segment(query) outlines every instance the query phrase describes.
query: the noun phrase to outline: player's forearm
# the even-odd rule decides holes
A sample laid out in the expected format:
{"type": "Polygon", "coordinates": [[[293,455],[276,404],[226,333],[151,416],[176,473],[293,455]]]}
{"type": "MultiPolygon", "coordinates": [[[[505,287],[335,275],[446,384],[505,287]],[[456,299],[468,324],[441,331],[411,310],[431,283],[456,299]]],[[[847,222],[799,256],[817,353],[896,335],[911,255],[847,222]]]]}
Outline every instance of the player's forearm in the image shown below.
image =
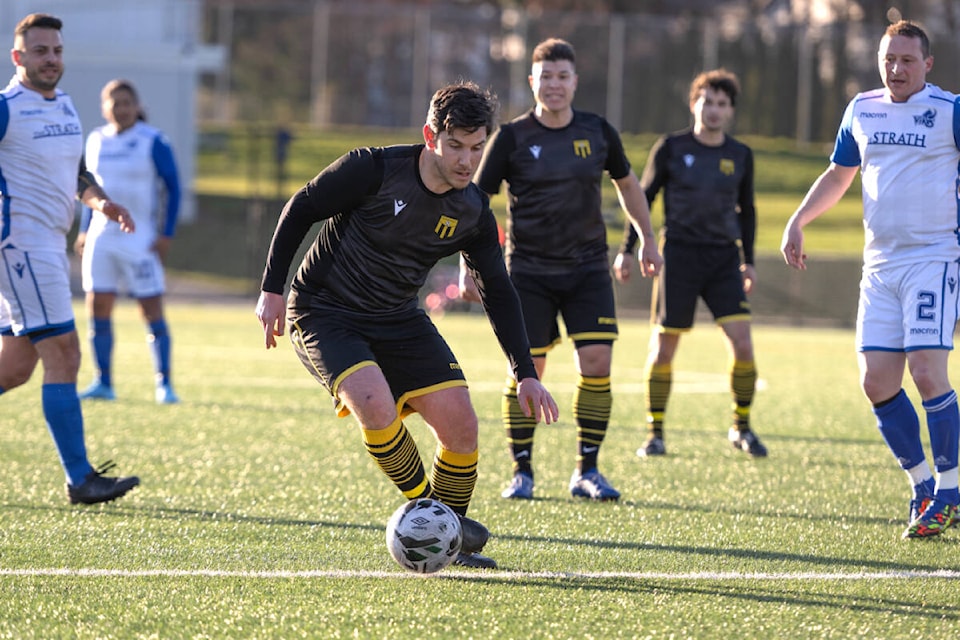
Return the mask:
{"type": "Polygon", "coordinates": [[[615,182],[620,203],[632,225],[639,235],[643,243],[654,241],[654,236],[651,215],[646,196],[641,188],[633,172],[629,176],[615,182]]]}
{"type": "Polygon", "coordinates": [[[819,176],[808,191],[800,205],[791,217],[791,221],[802,228],[834,206],[845,193],[852,183],[858,169],[854,167],[845,167],[835,164],[831,164],[826,171],[819,176]]]}

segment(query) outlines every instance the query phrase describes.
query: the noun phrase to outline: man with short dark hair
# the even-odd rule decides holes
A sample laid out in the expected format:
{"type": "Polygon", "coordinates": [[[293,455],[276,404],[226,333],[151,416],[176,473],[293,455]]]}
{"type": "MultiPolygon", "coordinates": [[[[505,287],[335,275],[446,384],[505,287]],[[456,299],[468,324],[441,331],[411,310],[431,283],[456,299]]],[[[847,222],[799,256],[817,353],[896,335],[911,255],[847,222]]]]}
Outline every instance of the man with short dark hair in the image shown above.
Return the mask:
{"type": "MultiPolygon", "coordinates": [[[[754,246],[756,223],[753,184],[753,157],[750,148],[728,135],[727,128],[733,119],[739,84],[735,75],[721,68],[699,74],[690,84],[689,107],[694,121],[691,129],[661,137],[652,149],[641,180],[647,199],[652,204],[661,189],[664,193],[664,223],[661,231],[664,267],[655,284],[653,312],[655,329],[646,366],[648,436],[637,454],[643,457],[665,455],[664,420],[673,377],[672,364],[682,334],[693,328],[698,299],[703,299],[723,333],[731,356],[729,373],[733,405],[732,423],[727,436],[733,447],[755,457],[765,457],[768,451],[750,427],[750,414],[757,380],[747,296],[755,283],[754,246]]],[[[615,275],[623,282],[630,277],[635,233],[629,226],[614,266],[615,275]]]]}
{"type": "Polygon", "coordinates": [[[138,477],[109,477],[102,475],[113,463],[94,469],[88,460],[83,431],[83,417],[76,388],[81,353],[72,308],[66,236],[73,222],[75,198],[119,223],[122,230],[133,231],[133,220],[125,208],[111,201],[82,163],[83,144],[80,120],[68,95],[56,88],[63,73],[62,21],[49,14],[31,14],[17,24],[11,58],[17,73],[0,95],[0,173],[3,177],[0,238],[0,395],[28,381],[39,362],[43,364],[42,407],[67,478],[67,494],[71,503],[100,503],[120,497],[139,484],[138,477]]]}
{"type": "MultiPolygon", "coordinates": [[[[621,494],[599,470],[598,457],[607,432],[612,403],[611,382],[612,345],[619,332],[609,262],[606,225],[602,212],[601,187],[605,172],[612,180],[629,222],[638,226],[643,237],[641,266],[644,275],[657,273],[661,260],[656,248],[647,204],[615,128],[601,116],[572,108],[578,80],[573,46],[565,40],[551,37],[534,47],[529,81],[536,104],[529,112],[501,126],[488,145],[475,182],[487,193],[496,194],[504,181],[508,186],[508,213],[506,237],[506,258],[510,276],[520,295],[526,328],[539,376],[543,376],[549,351],[562,340],[557,319],[562,316],[567,335],[574,343],[577,380],[572,407],[577,429],[576,467],[569,482],[570,495],[600,501],[616,501],[621,494]]],[[[501,410],[514,467],[513,479],[502,493],[503,498],[532,499],[534,488],[533,448],[536,423],[522,412],[512,371],[506,380],[501,410]]],[[[464,299],[476,299],[473,284],[462,269],[461,288],[464,299]]]]}
{"type": "Polygon", "coordinates": [[[355,415],[367,449],[380,468],[408,499],[428,497],[440,500],[460,515],[464,537],[457,564],[479,568],[496,568],[495,560],[480,554],[489,534],[480,523],[465,517],[478,476],[478,420],[471,403],[464,374],[456,358],[418,302],[418,292],[437,260],[459,252],[481,283],[481,299],[499,341],[521,383],[518,391],[526,416],[549,423],[557,418],[557,405],[538,380],[524,331],[519,301],[504,268],[495,221],[487,196],[470,182],[493,124],[496,100],[471,82],[442,87],[432,98],[423,133],[425,144],[355,149],[331,164],[286,202],[270,246],[256,313],[264,329],[266,348],[276,347],[275,336],[283,335],[288,312],[290,338],[304,366],[331,393],[339,416],[355,415]],[[437,437],[438,445],[430,478],[402,418],[418,412],[437,437]],[[319,234],[295,275],[286,306],[282,295],[291,261],[307,232],[314,223],[322,223],[319,234]]]}

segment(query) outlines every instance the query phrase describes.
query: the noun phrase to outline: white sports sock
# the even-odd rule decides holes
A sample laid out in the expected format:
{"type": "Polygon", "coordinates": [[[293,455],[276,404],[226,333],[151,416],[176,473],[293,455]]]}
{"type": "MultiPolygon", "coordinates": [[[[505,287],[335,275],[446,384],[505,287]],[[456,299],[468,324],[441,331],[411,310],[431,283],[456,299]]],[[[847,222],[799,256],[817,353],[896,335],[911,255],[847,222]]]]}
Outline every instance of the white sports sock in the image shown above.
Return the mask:
{"type": "Polygon", "coordinates": [[[931,470],[926,460],[925,460],[911,468],[906,470],[906,472],[910,478],[913,486],[915,486],[926,480],[934,478],[933,477],[931,470]]]}

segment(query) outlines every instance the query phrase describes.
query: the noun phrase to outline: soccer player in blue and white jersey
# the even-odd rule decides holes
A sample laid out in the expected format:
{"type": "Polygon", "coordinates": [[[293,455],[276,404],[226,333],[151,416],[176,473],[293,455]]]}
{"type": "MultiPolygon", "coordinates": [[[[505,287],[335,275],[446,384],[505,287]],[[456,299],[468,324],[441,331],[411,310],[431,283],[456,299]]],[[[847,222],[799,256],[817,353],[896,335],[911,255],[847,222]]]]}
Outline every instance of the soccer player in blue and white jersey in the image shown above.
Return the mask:
{"type": "Polygon", "coordinates": [[[91,326],[90,334],[97,374],[93,382],[79,397],[110,400],[115,398],[111,365],[113,344],[112,313],[118,291],[123,284],[138,302],[147,325],[147,340],[153,356],[156,385],[155,401],[164,405],[179,402],[171,381],[171,340],[163,310],[164,276],[162,263],[176,229],[180,200],[180,185],[172,147],[163,132],[145,123],[136,88],[129,81],[118,79],[107,82],[101,93],[101,109],[107,124],[94,130],[86,140],[85,163],[101,186],[122,200],[135,219],[136,233],[124,233],[116,223],[101,213],[85,210],[75,247],[82,258],[82,280],[91,326]],[[162,225],[158,231],[158,221],[161,205],[163,210],[162,225]]]}
{"type": "Polygon", "coordinates": [[[69,96],[56,88],[63,72],[62,21],[49,14],[30,14],[17,24],[11,58],[17,73],[0,95],[0,395],[28,381],[39,362],[43,365],[42,405],[46,421],[67,477],[67,494],[71,503],[99,503],[119,498],[140,483],[137,477],[104,477],[110,463],[95,470],[88,461],[83,428],[83,418],[76,388],[81,351],[73,316],[65,238],[74,218],[74,197],[113,220],[125,231],[133,231],[135,225],[127,209],[110,200],[84,166],[82,158],[83,139],[80,121],[69,96]]]}
{"type": "Polygon", "coordinates": [[[960,243],[958,239],[958,165],[960,161],[960,109],[957,96],[925,82],[933,63],[928,37],[919,26],[906,20],[889,26],[880,42],[878,60],[884,88],[857,94],[845,110],[829,167],[814,183],[784,229],[781,250],[788,265],[801,270],[806,268],[802,228],[834,205],[861,171],[865,237],[856,336],[862,387],[874,410],[881,434],[913,486],[909,523],[903,538],[935,537],[956,522],[958,501],[958,440],[960,425],[956,393],[948,378],[948,355],[952,349],[960,291],[960,243]],[[902,388],[905,367],[909,369],[925,410],[937,478],[935,483],[921,443],[918,414],[902,388]]]}

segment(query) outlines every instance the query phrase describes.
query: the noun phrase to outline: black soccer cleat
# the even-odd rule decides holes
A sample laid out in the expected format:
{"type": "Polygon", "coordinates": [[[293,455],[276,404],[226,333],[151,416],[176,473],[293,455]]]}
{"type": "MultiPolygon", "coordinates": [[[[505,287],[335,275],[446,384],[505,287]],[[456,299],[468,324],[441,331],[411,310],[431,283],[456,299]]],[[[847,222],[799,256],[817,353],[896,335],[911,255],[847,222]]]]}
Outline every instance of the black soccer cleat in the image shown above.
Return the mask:
{"type": "Polygon", "coordinates": [[[468,555],[475,554],[482,550],[489,538],[489,530],[483,525],[477,521],[462,515],[458,514],[460,520],[462,537],[461,550],[461,555],[468,555]]]}
{"type": "Polygon", "coordinates": [[[478,553],[465,553],[461,551],[457,556],[453,564],[457,566],[480,569],[496,569],[498,565],[494,559],[478,553]]]}
{"type": "Polygon", "coordinates": [[[747,453],[755,458],[766,457],[768,454],[766,447],[762,444],[757,436],[749,429],[741,430],[731,427],[728,432],[728,438],[733,448],[747,453]]]}
{"type": "Polygon", "coordinates": [[[99,468],[92,471],[87,475],[83,483],[77,486],[67,485],[67,494],[71,504],[93,504],[109,502],[123,496],[141,483],[137,476],[123,477],[108,477],[101,475],[116,466],[112,461],[108,461],[99,468]]]}

